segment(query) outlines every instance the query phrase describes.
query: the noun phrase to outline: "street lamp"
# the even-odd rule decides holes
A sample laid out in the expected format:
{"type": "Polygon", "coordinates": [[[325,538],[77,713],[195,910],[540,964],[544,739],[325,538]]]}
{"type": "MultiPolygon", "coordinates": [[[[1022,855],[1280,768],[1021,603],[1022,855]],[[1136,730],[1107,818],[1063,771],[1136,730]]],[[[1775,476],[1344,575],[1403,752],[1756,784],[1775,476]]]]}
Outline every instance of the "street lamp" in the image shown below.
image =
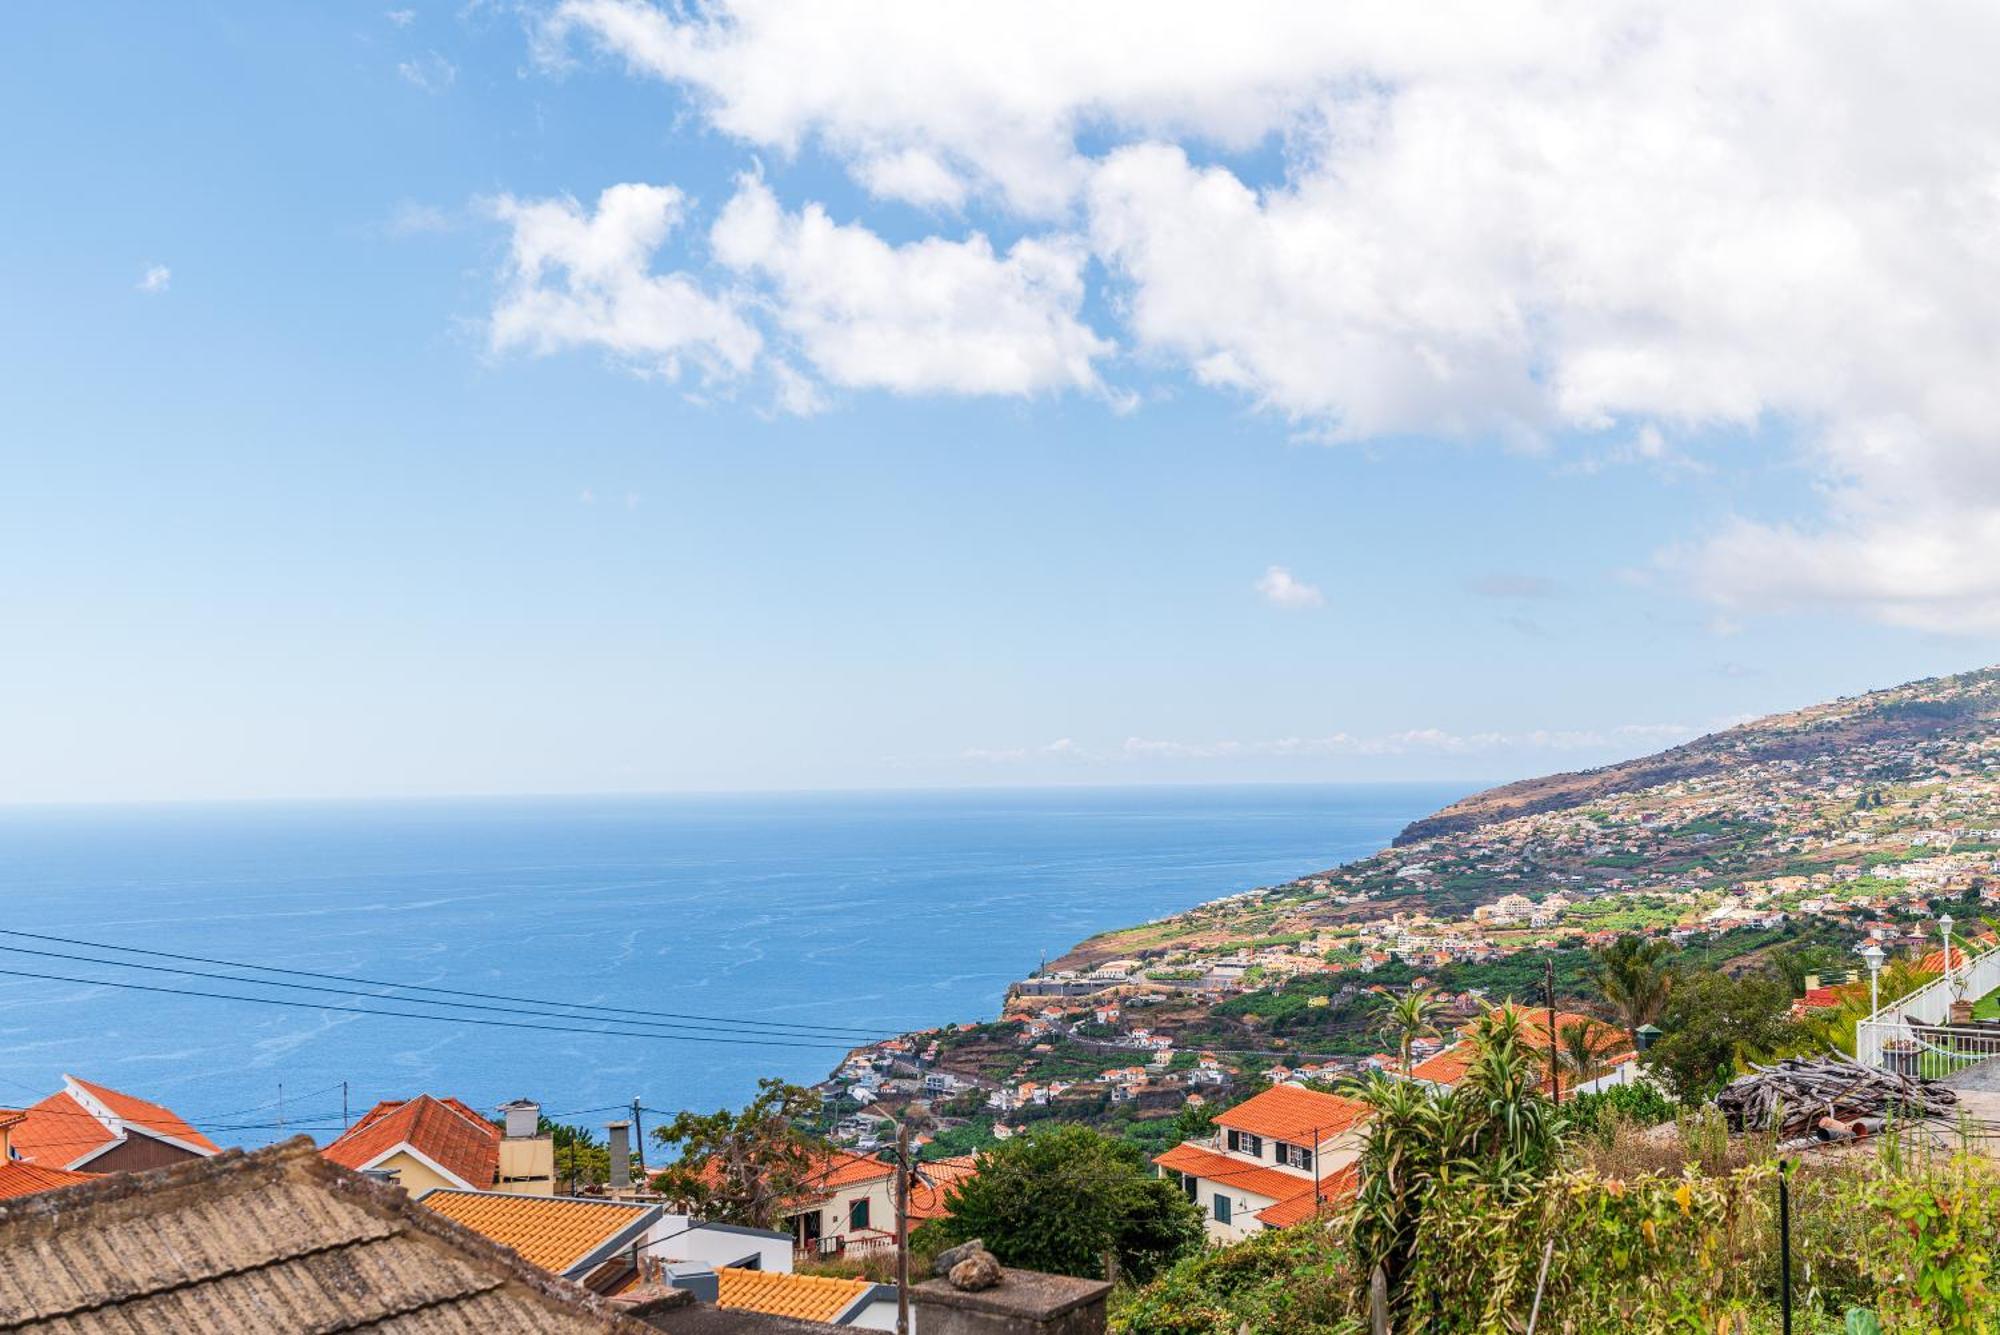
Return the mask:
{"type": "Polygon", "coordinates": [[[1940,917],[1939,924],[1943,941],[1943,976],[1949,990],[1953,972],[1953,965],[1951,939],[1951,932],[1955,920],[1947,913],[1940,917]]]}
{"type": "Polygon", "coordinates": [[[1870,981],[1871,1019],[1879,1012],[1879,974],[1885,958],[1885,954],[1880,945],[1871,940],[1859,952],[1869,970],[1870,981]]]}

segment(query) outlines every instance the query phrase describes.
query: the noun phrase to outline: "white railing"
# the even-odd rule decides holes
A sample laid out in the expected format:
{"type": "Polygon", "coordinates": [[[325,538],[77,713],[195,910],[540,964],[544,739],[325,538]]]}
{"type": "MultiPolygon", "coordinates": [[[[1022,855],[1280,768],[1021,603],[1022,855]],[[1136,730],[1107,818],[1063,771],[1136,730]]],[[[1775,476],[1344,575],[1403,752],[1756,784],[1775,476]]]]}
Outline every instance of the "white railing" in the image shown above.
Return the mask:
{"type": "MultiPolygon", "coordinates": [[[[1961,997],[1976,1000],[2000,988],[2000,948],[1967,958],[1956,969],[1912,993],[1887,1004],[1856,1026],[1856,1057],[1862,1064],[1882,1068],[1891,1053],[1912,1051],[1907,1045],[1917,1042],[1917,1028],[1949,1025],[1951,1004],[1961,997]]],[[[1954,954],[1963,948],[1954,941],[1954,954]]]]}
{"type": "Polygon", "coordinates": [[[1938,1080],[2000,1056],[2000,1022],[1989,1026],[1956,1026],[1932,1025],[1910,1020],[1895,1020],[1883,1022],[1862,1021],[1857,1027],[1857,1049],[1861,1062],[1906,1075],[1938,1080]]]}

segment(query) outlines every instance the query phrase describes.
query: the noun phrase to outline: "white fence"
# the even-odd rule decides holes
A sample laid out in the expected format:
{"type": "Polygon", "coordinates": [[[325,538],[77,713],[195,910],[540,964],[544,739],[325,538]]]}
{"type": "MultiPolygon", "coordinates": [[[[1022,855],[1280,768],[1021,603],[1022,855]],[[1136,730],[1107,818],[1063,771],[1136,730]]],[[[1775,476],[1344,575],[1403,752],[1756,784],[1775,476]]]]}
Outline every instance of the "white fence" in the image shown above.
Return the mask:
{"type": "Polygon", "coordinates": [[[1955,971],[1885,1006],[1856,1026],[1856,1058],[1861,1064],[1936,1078],[1975,1063],[2000,1055],[2000,1026],[1951,1026],[1950,1005],[1961,997],[1977,1000],[2000,987],[2000,948],[1966,959],[1955,971]]]}

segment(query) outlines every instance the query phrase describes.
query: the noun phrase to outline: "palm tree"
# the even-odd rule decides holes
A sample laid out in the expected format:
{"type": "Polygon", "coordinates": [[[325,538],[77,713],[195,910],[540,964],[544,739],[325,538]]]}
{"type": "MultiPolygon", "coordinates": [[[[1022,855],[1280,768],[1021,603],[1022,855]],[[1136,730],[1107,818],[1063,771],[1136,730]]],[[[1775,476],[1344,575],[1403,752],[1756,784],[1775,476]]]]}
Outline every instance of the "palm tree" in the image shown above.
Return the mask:
{"type": "Polygon", "coordinates": [[[1637,1030],[1660,1019],[1671,991],[1674,976],[1669,943],[1626,933],[1605,946],[1593,950],[1592,976],[1604,998],[1619,1011],[1636,1045],[1637,1030]]]}
{"type": "Polygon", "coordinates": [[[1589,1021],[1578,1020],[1563,1025],[1558,1029],[1557,1061],[1572,1077],[1573,1084],[1579,1086],[1588,1082],[1600,1073],[1600,1059],[1603,1043],[1594,1031],[1595,1026],[1589,1021]]]}
{"type": "Polygon", "coordinates": [[[1431,991],[1414,989],[1392,999],[1377,1026],[1378,1035],[1397,1042],[1404,1076],[1408,1077],[1412,1069],[1411,1054],[1414,1041],[1420,1037],[1435,1037],[1439,1034],[1433,1019],[1440,1006],[1431,991]]]}

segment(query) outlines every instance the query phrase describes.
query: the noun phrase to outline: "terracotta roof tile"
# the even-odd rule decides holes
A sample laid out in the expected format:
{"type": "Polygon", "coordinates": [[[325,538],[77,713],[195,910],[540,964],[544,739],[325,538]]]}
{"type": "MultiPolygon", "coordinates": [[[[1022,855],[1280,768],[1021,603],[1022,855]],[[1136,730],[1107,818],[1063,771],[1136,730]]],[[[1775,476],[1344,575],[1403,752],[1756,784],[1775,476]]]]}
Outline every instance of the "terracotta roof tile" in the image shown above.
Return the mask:
{"type": "Polygon", "coordinates": [[[120,1119],[139,1128],[195,1145],[211,1154],[219,1153],[222,1148],[167,1107],[69,1075],[66,1080],[102,1104],[120,1119]]]}
{"type": "Polygon", "coordinates": [[[219,1146],[165,1106],[67,1075],[65,1090],[44,1099],[24,1111],[9,1135],[16,1155],[45,1167],[71,1168],[114,1145],[132,1130],[177,1140],[206,1155],[219,1152],[219,1146]]]}
{"type": "Polygon", "coordinates": [[[527,1335],[647,1331],[580,1287],[535,1269],[490,1241],[409,1202],[404,1194],[329,1163],[303,1137],[253,1154],[229,1152],[142,1174],[111,1174],[58,1192],[0,1202],[0,1329],[29,1332],[94,1330],[218,1332],[392,1329],[403,1335],[461,1335],[478,1330],[527,1335]]]}
{"type": "Polygon", "coordinates": [[[1336,1136],[1368,1117],[1372,1110],[1361,1101],[1290,1085],[1277,1085],[1215,1116],[1216,1125],[1273,1139],[1303,1144],[1310,1143],[1316,1130],[1322,1140],[1336,1136]]]}
{"type": "Polygon", "coordinates": [[[918,1222],[950,1214],[947,1197],[953,1185],[977,1174],[975,1155],[932,1160],[921,1165],[921,1173],[930,1179],[930,1186],[919,1180],[912,1180],[908,1212],[910,1220],[918,1222]]]}
{"type": "Polygon", "coordinates": [[[829,1323],[874,1286],[867,1280],[788,1274],[720,1266],[716,1271],[719,1283],[717,1305],[724,1309],[741,1309],[796,1319],[829,1323]]]}
{"type": "Polygon", "coordinates": [[[441,1099],[425,1094],[412,1099],[380,1102],[347,1131],[322,1151],[328,1160],[352,1169],[362,1169],[399,1147],[408,1146],[473,1188],[489,1187],[497,1180],[501,1129],[456,1099],[441,1099]]]}
{"type": "Polygon", "coordinates": [[[40,1166],[16,1160],[0,1163],[0,1199],[11,1199],[63,1188],[95,1180],[101,1175],[40,1166]]]}
{"type": "Polygon", "coordinates": [[[1183,1144],[1156,1156],[1152,1162],[1173,1172],[1181,1173],[1276,1201],[1283,1201],[1301,1192],[1311,1193],[1311,1180],[1276,1168],[1253,1164],[1198,1146],[1183,1144]]]}
{"type": "MultiPolygon", "coordinates": [[[[1257,1212],[1255,1217],[1268,1226],[1284,1228],[1315,1216],[1313,1193],[1309,1185],[1306,1190],[1257,1212]]],[[[1319,1191],[1320,1213],[1324,1215],[1326,1206],[1338,1206],[1358,1193],[1360,1175],[1358,1163],[1349,1163],[1321,1181],[1319,1191]]]]}
{"type": "Polygon", "coordinates": [[[632,1203],[518,1195],[437,1188],[419,1198],[422,1205],[510,1249],[535,1266],[576,1279],[572,1271],[593,1262],[594,1255],[630,1231],[641,1228],[660,1217],[660,1207],[632,1203]]]}

